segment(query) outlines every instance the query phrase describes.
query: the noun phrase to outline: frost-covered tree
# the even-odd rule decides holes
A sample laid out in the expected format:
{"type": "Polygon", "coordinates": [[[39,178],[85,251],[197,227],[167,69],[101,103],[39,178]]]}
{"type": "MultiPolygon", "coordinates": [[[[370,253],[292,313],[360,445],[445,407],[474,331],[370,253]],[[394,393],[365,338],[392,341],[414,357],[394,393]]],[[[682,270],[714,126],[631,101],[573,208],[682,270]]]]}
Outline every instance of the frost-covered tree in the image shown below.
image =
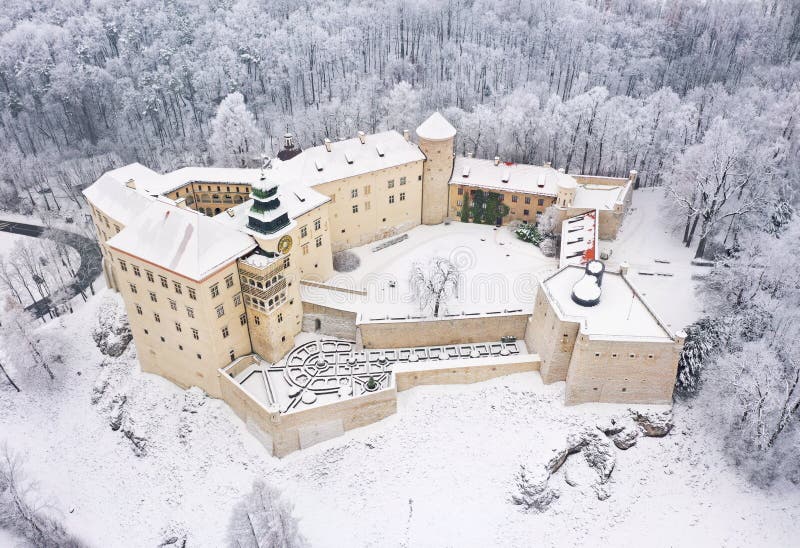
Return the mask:
{"type": "Polygon", "coordinates": [[[300,532],[297,518],[293,514],[293,506],[278,489],[261,481],[256,481],[253,485],[253,490],[242,500],[234,506],[227,534],[228,545],[232,548],[303,548],[309,545],[300,532]]]}
{"type": "Polygon", "coordinates": [[[16,372],[29,372],[36,369],[42,369],[52,381],[55,377],[48,354],[39,338],[36,331],[35,320],[32,315],[19,305],[15,305],[7,308],[4,312],[0,329],[0,342],[5,349],[14,349],[13,353],[6,351],[6,362],[11,364],[16,372]]]}
{"type": "Polygon", "coordinates": [[[238,92],[234,92],[225,97],[218,107],[216,115],[211,124],[212,131],[209,141],[209,148],[216,164],[224,166],[239,167],[244,167],[249,159],[261,151],[263,136],[256,124],[254,117],[248,110],[242,94],[238,92]]]}
{"type": "Polygon", "coordinates": [[[457,290],[460,282],[460,273],[457,267],[447,259],[442,257],[435,257],[427,263],[415,263],[412,267],[409,277],[411,288],[417,298],[421,310],[430,310],[434,318],[438,317],[448,301],[457,290]]]}
{"type": "Polygon", "coordinates": [[[419,121],[421,105],[419,92],[412,87],[412,85],[405,81],[401,81],[393,86],[383,101],[383,105],[385,112],[386,125],[388,129],[393,130],[402,131],[405,129],[413,129],[419,121]]]}
{"type": "Polygon", "coordinates": [[[719,352],[726,349],[729,327],[724,319],[703,318],[686,328],[687,336],[679,358],[677,376],[674,395],[682,397],[690,397],[696,394],[700,387],[703,370],[719,352]]]}
{"type": "Polygon", "coordinates": [[[561,212],[554,206],[549,206],[543,213],[537,223],[537,227],[540,234],[544,236],[552,236],[559,229],[561,220],[561,212]]]}

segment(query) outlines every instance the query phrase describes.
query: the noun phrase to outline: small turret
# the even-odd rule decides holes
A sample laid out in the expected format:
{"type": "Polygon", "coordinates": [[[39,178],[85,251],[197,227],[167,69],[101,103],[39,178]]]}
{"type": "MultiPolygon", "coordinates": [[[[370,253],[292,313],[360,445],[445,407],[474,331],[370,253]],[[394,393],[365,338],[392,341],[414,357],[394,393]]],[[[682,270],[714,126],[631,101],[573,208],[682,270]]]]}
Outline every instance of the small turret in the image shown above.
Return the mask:
{"type": "Polygon", "coordinates": [[[290,221],[286,208],[282,205],[278,196],[278,185],[266,175],[271,172],[271,160],[267,159],[262,168],[259,182],[253,185],[249,197],[254,201],[248,214],[248,228],[264,234],[272,234],[287,226],[290,221]]]}
{"type": "Polygon", "coordinates": [[[574,302],[582,306],[589,307],[597,305],[600,301],[602,292],[601,288],[605,266],[601,261],[593,260],[586,264],[584,275],[573,287],[571,297],[574,302]]]}
{"type": "Polygon", "coordinates": [[[278,159],[282,161],[287,161],[301,153],[303,150],[295,146],[293,134],[289,132],[284,134],[284,146],[282,150],[277,154],[278,159]]]}

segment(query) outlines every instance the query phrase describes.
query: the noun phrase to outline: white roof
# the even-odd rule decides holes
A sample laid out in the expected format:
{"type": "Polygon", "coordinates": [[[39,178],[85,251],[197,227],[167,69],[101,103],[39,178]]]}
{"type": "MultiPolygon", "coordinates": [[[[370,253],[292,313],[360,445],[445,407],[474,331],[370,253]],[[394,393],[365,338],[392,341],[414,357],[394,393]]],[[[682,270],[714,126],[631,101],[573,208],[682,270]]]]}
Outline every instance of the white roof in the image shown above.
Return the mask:
{"type": "Polygon", "coordinates": [[[618,186],[610,185],[588,184],[579,184],[575,196],[572,207],[577,208],[585,208],[605,210],[609,210],[613,209],[615,204],[623,198],[628,187],[628,184],[618,186]]]}
{"type": "MultiPolygon", "coordinates": [[[[165,192],[171,191],[193,182],[207,183],[230,184],[242,183],[251,185],[259,181],[261,169],[205,167],[185,167],[166,174],[162,176],[165,181],[165,192]]],[[[276,158],[272,162],[279,162],[276,158]]]]}
{"type": "Polygon", "coordinates": [[[567,218],[563,221],[561,227],[561,245],[559,266],[563,267],[568,264],[581,265],[597,258],[598,233],[597,210],[567,218]]]}
{"type": "Polygon", "coordinates": [[[538,166],[508,162],[500,162],[498,166],[491,160],[461,157],[456,157],[453,173],[450,184],[457,185],[467,185],[512,192],[528,193],[556,197],[559,186],[568,188],[573,187],[577,184],[573,177],[550,167],[538,166]]]}
{"type": "Polygon", "coordinates": [[[672,340],[669,333],[657,317],[649,310],[644,301],[627,280],[617,273],[605,271],[602,281],[600,302],[596,306],[584,307],[574,302],[571,297],[573,286],[584,277],[585,268],[581,266],[568,265],[541,283],[562,319],[582,322],[582,332],[599,337],[642,339],[666,341],[672,340]]]}
{"type": "Polygon", "coordinates": [[[437,141],[450,139],[454,137],[457,133],[455,128],[437,111],[425,120],[416,130],[418,137],[431,141],[437,141]]]}
{"type": "Polygon", "coordinates": [[[113,219],[126,226],[139,215],[152,202],[154,193],[151,194],[147,188],[151,182],[162,176],[139,164],[131,164],[127,166],[107,172],[100,177],[95,183],[85,189],[83,193],[89,202],[113,219]],[[131,188],[126,185],[129,180],[134,180],[136,188],[131,188]]]}
{"type": "Polygon", "coordinates": [[[273,168],[267,172],[267,177],[282,185],[288,184],[314,186],[341,179],[426,159],[414,142],[406,141],[404,137],[394,130],[365,136],[365,144],[361,143],[359,138],[355,138],[331,143],[331,153],[322,145],[306,149],[296,156],[286,161],[273,164],[273,168]]]}
{"type": "Polygon", "coordinates": [[[201,281],[224,265],[229,263],[257,246],[250,236],[192,210],[181,208],[162,200],[155,200],[123,230],[108,241],[110,247],[196,281],[201,281]]]}

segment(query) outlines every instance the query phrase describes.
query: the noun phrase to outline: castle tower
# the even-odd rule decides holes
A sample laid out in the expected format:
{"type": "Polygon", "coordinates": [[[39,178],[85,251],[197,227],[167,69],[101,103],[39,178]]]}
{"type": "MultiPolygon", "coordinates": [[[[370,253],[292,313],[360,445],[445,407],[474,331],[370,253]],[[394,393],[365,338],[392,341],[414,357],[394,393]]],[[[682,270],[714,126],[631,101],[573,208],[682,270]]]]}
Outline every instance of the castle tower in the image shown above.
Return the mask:
{"type": "Polygon", "coordinates": [[[422,188],[422,223],[429,225],[442,223],[447,216],[448,202],[448,185],[452,174],[454,162],[454,139],[457,131],[439,112],[435,112],[416,129],[419,147],[426,156],[423,173],[422,188]]]}
{"type": "Polygon", "coordinates": [[[287,226],[290,221],[286,208],[282,205],[278,196],[278,188],[277,184],[267,179],[265,171],[271,170],[271,164],[268,160],[261,173],[260,181],[252,186],[250,197],[253,203],[248,214],[248,228],[264,234],[272,234],[287,226]]]}

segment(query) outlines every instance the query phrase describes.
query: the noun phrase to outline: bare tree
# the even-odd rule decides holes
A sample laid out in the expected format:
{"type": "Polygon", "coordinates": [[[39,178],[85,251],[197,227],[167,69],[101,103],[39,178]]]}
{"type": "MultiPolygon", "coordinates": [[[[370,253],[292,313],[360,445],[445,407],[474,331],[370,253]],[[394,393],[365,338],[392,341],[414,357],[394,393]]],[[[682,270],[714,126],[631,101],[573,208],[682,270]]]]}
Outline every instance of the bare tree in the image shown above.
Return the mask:
{"type": "Polygon", "coordinates": [[[460,279],[460,273],[457,267],[450,261],[442,257],[435,257],[427,264],[415,263],[412,268],[410,276],[411,287],[415,292],[420,304],[420,309],[425,310],[431,308],[434,317],[437,317],[449,298],[457,291],[460,279]]]}
{"type": "Polygon", "coordinates": [[[55,509],[52,505],[41,502],[35,483],[28,478],[23,467],[22,458],[11,450],[7,445],[3,443],[0,447],[0,528],[6,528],[28,541],[34,546],[51,548],[82,548],[85,544],[67,532],[55,515],[55,509]]]}
{"type": "Polygon", "coordinates": [[[56,378],[41,348],[40,341],[35,337],[34,320],[33,316],[18,304],[5,309],[2,326],[0,326],[0,340],[5,348],[14,348],[15,352],[7,358],[13,361],[16,371],[40,367],[47,373],[51,380],[56,378]]]}
{"type": "Polygon", "coordinates": [[[293,506],[276,488],[261,481],[255,481],[251,492],[241,501],[234,506],[227,534],[228,545],[233,548],[301,548],[309,545],[299,530],[297,518],[293,514],[293,506]]]}
{"type": "Polygon", "coordinates": [[[18,392],[20,392],[20,388],[19,387],[12,378],[5,367],[1,361],[0,364],[0,371],[6,379],[11,386],[18,392]]]}

